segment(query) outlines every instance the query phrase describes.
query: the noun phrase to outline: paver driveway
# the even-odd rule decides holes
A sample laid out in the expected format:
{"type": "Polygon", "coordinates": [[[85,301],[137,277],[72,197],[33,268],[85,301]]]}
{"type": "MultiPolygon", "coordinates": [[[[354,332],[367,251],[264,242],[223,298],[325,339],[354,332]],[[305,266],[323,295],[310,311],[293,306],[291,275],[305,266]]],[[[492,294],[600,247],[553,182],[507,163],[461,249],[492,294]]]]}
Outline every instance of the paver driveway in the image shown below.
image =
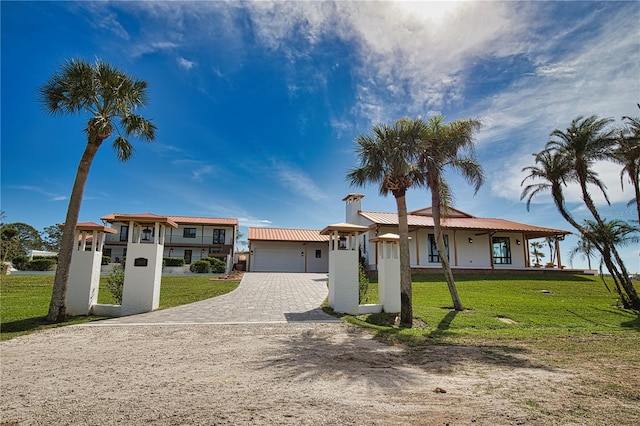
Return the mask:
{"type": "Polygon", "coordinates": [[[265,273],[251,272],[245,273],[237,289],[224,295],[182,306],[141,314],[89,323],[88,326],[127,324],[173,324],[218,323],[236,324],[247,323],[321,322],[341,322],[323,312],[320,307],[327,296],[327,274],[299,273],[265,273]]]}

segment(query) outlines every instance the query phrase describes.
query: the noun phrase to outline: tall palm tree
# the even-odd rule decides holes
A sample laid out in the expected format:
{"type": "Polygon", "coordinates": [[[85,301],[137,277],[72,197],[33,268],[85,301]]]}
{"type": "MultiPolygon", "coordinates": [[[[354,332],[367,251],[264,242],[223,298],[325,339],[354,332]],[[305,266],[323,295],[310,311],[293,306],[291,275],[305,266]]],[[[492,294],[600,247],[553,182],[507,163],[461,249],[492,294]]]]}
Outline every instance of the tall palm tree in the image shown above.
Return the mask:
{"type": "Polygon", "coordinates": [[[156,127],[150,121],[135,113],[137,108],[145,105],[147,100],[147,82],[133,78],[105,62],[98,60],[94,64],[78,59],[66,61],[39,90],[39,99],[48,113],[54,116],[66,114],[84,114],[88,116],[87,124],[84,131],[88,140],[79,164],[71,194],[63,232],[52,296],[47,317],[49,321],[56,322],[63,321],[66,316],[66,296],[72,252],[75,243],[74,237],[85,186],[93,159],[102,143],[115,132],[116,136],[113,140],[112,145],[118,159],[124,162],[132,156],[134,149],[127,138],[134,137],[150,142],[154,140],[156,127]]]}
{"type": "MultiPolygon", "coordinates": [[[[638,222],[640,227],[640,118],[634,117],[624,116],[625,125],[621,128],[617,143],[611,156],[611,160],[624,166],[620,174],[621,184],[623,184],[625,175],[627,175],[634,189],[634,198],[628,204],[635,202],[638,215],[638,222]]],[[[640,109],[640,104],[637,105],[640,109]]]]}
{"type": "Polygon", "coordinates": [[[434,231],[439,257],[455,310],[462,311],[464,308],[459,296],[447,254],[442,229],[442,219],[451,203],[452,192],[444,177],[445,168],[450,168],[459,173],[468,183],[472,184],[477,194],[484,181],[484,173],[474,154],[474,132],[479,129],[481,125],[480,121],[474,119],[460,120],[445,124],[443,116],[434,116],[423,127],[421,139],[422,145],[419,165],[426,177],[426,182],[431,193],[432,201],[431,207],[434,223],[434,231]]]}
{"type": "MultiPolygon", "coordinates": [[[[605,199],[609,202],[603,183],[597,179],[593,180],[596,175],[592,168],[595,162],[608,159],[612,157],[613,148],[616,142],[616,130],[607,126],[613,121],[607,118],[601,119],[594,115],[586,118],[578,117],[573,120],[569,128],[564,131],[556,129],[551,133],[552,139],[547,142],[546,149],[554,151],[566,158],[572,165],[574,177],[580,186],[583,200],[599,227],[603,229],[607,226],[600,215],[588,190],[588,184],[595,184],[603,192],[605,199]]],[[[635,293],[632,282],[614,241],[607,241],[601,248],[610,251],[614,262],[614,266],[620,278],[622,286],[629,295],[635,293]]],[[[632,301],[640,307],[640,299],[634,300],[637,298],[632,297],[632,301]]],[[[601,237],[606,239],[612,236],[608,233],[602,233],[601,237]]],[[[606,259],[605,253],[601,252],[606,259]]]]}
{"type": "Polygon", "coordinates": [[[356,152],[360,161],[360,166],[352,169],[347,174],[347,179],[352,186],[364,186],[368,184],[377,184],[381,195],[385,196],[390,193],[395,197],[398,214],[401,302],[400,324],[405,327],[411,327],[413,322],[412,303],[412,290],[410,260],[408,220],[406,202],[406,192],[411,187],[419,184],[424,180],[416,166],[420,144],[421,123],[404,120],[399,120],[393,124],[382,124],[374,125],[371,133],[358,135],[355,141],[357,145],[356,152]]]}
{"type": "Polygon", "coordinates": [[[538,241],[535,241],[530,243],[530,247],[534,250],[531,251],[531,255],[534,256],[535,260],[535,264],[536,266],[540,266],[540,258],[542,258],[546,255],[540,250],[544,247],[542,243],[538,241]]]}

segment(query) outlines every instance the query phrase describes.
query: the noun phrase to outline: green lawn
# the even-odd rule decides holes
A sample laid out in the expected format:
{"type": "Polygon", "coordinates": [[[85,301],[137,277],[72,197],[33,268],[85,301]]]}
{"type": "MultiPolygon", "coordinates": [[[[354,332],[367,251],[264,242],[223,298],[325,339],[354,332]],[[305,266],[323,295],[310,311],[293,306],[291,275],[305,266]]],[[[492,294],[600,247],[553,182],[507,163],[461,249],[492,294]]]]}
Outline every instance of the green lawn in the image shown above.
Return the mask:
{"type": "MultiPolygon", "coordinates": [[[[440,274],[419,274],[413,276],[413,296],[414,316],[417,320],[414,329],[401,329],[392,326],[394,315],[368,315],[346,318],[352,322],[375,327],[380,332],[409,340],[425,338],[479,335],[486,337],[530,337],[561,334],[569,332],[595,333],[633,330],[640,331],[640,315],[636,312],[621,309],[616,306],[617,295],[608,292],[599,277],[563,275],[455,275],[458,291],[466,310],[462,312],[454,312],[446,283],[440,274]]],[[[374,281],[369,288],[369,302],[377,301],[377,285],[374,281]]]]}
{"type": "MultiPolygon", "coordinates": [[[[63,323],[52,325],[45,321],[52,290],[54,275],[10,275],[2,277],[0,288],[0,340],[5,340],[43,328],[61,326],[101,319],[100,317],[86,316],[74,317],[63,323]]],[[[160,309],[181,305],[221,295],[230,292],[238,286],[239,280],[220,280],[210,281],[211,276],[204,275],[200,276],[162,276],[160,299],[160,309]]],[[[98,299],[99,303],[115,303],[105,285],[106,278],[101,276],[101,281],[98,299]]]]}

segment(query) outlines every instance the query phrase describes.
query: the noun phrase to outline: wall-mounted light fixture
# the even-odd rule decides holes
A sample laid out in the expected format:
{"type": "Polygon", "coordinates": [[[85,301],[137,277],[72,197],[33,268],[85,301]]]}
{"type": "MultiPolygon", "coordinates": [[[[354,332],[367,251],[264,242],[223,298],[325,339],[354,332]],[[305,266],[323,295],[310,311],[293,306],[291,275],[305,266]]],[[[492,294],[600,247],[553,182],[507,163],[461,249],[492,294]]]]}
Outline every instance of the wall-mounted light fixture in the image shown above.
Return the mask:
{"type": "Polygon", "coordinates": [[[517,245],[521,245],[521,240],[517,239],[516,238],[516,243],[517,245]]]}
{"type": "Polygon", "coordinates": [[[471,237],[468,238],[468,243],[471,243],[469,244],[473,243],[473,238],[471,237]]]}

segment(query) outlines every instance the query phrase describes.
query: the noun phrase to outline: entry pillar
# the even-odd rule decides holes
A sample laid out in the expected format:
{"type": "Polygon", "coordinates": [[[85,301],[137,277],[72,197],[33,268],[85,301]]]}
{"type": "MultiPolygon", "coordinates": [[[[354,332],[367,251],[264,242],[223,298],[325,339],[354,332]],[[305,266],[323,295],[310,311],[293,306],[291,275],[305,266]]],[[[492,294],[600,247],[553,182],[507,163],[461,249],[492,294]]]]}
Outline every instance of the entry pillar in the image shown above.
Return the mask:
{"type": "Polygon", "coordinates": [[[91,307],[97,302],[104,241],[106,233],[118,233],[115,229],[103,226],[93,222],[84,222],[76,224],[75,233],[75,239],[76,245],[73,252],[69,274],[69,279],[66,297],[66,310],[69,315],[90,315],[91,307]]]}
{"type": "Polygon", "coordinates": [[[380,303],[384,312],[391,313],[399,313],[401,310],[400,271],[399,250],[399,236],[396,234],[385,234],[369,240],[377,243],[378,269],[378,293],[380,303]]]}
{"type": "Polygon", "coordinates": [[[357,315],[359,311],[359,249],[359,234],[368,231],[368,227],[344,223],[326,226],[319,234],[329,236],[329,306],[337,312],[357,315]]]}
{"type": "Polygon", "coordinates": [[[163,258],[165,231],[167,227],[178,228],[177,224],[166,217],[150,214],[144,215],[118,215],[114,216],[115,221],[129,222],[129,232],[127,246],[127,256],[125,266],[125,274],[121,310],[121,315],[123,316],[147,312],[157,309],[159,304],[162,264],[163,258]]]}

